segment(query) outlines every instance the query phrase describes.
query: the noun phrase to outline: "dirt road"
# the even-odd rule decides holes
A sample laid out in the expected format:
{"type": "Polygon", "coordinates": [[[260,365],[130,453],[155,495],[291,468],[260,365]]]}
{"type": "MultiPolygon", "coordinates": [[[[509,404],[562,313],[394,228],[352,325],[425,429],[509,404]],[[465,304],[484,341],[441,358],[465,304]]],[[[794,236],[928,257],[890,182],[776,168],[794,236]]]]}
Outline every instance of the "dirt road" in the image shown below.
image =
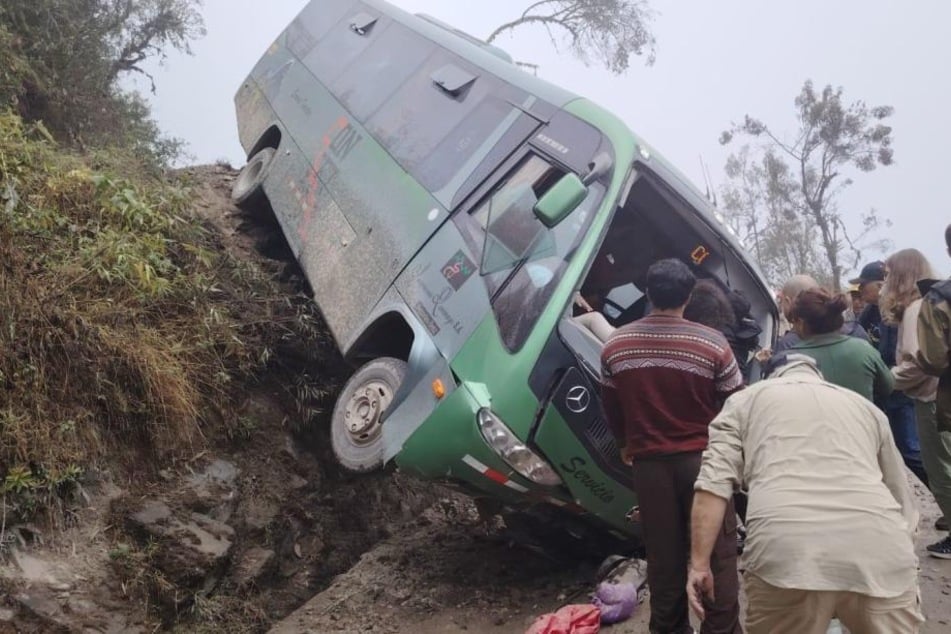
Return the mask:
{"type": "MultiPolygon", "coordinates": [[[[462,517],[451,523],[428,521],[402,535],[395,535],[365,554],[359,563],[273,629],[272,634],[307,632],[458,633],[469,632],[522,634],[537,615],[569,603],[585,603],[595,585],[594,568],[584,562],[558,561],[506,541],[504,531],[486,529],[473,517],[462,517]]],[[[927,621],[923,634],[942,634],[951,631],[951,562],[927,557],[923,547],[939,538],[932,526],[938,514],[932,498],[915,482],[922,514],[918,544],[922,598],[927,621]]],[[[604,630],[618,634],[646,634],[650,611],[645,600],[631,620],[604,630]]]]}

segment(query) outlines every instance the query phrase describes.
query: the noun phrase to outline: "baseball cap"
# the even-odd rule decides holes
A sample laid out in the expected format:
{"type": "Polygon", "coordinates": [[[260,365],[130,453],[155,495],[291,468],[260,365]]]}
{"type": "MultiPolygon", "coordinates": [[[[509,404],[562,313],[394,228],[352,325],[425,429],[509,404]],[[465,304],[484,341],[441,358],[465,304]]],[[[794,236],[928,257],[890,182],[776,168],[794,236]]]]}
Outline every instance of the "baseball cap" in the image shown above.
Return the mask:
{"type": "Polygon", "coordinates": [[[861,285],[858,283],[850,283],[850,284],[847,290],[849,294],[856,294],[860,292],[861,290],[861,285]]]}
{"type": "Polygon", "coordinates": [[[862,285],[870,282],[885,281],[885,263],[881,261],[876,261],[867,264],[862,268],[859,277],[849,280],[849,284],[855,284],[862,285]]]}

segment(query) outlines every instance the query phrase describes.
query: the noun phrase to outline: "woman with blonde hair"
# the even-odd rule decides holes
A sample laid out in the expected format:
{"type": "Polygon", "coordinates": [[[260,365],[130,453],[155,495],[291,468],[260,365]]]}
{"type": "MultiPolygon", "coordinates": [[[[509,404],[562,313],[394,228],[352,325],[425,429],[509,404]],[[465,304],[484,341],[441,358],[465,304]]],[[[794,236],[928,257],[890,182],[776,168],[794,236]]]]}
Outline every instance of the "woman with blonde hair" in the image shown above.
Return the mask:
{"type": "Polygon", "coordinates": [[[911,248],[898,251],[889,257],[886,261],[886,279],[881,295],[880,304],[883,321],[897,325],[901,324],[904,311],[914,302],[922,298],[918,284],[920,280],[935,280],[936,276],[928,260],[919,250],[911,248]]]}
{"type": "MultiPolygon", "coordinates": [[[[898,364],[897,351],[899,335],[898,330],[906,307],[919,298],[916,281],[930,272],[930,266],[922,254],[914,249],[905,249],[894,254],[885,262],[880,263],[884,281],[875,308],[880,314],[878,349],[886,365],[892,369],[898,364]]],[[[930,488],[929,476],[922,459],[919,434],[917,428],[914,400],[905,393],[901,387],[887,397],[876,402],[888,417],[895,443],[906,465],[926,487],[930,488]]]]}
{"type": "MultiPolygon", "coordinates": [[[[886,263],[888,273],[881,300],[883,320],[888,324],[897,324],[896,366],[892,370],[896,380],[896,389],[904,392],[913,402],[921,458],[928,477],[928,484],[945,518],[951,517],[951,433],[937,431],[935,403],[939,378],[926,375],[918,365],[916,358],[919,348],[917,325],[923,295],[936,280],[936,276],[925,256],[915,249],[906,249],[893,254],[886,263]]],[[[927,547],[928,554],[940,558],[951,559],[951,535],[927,547]]]]}

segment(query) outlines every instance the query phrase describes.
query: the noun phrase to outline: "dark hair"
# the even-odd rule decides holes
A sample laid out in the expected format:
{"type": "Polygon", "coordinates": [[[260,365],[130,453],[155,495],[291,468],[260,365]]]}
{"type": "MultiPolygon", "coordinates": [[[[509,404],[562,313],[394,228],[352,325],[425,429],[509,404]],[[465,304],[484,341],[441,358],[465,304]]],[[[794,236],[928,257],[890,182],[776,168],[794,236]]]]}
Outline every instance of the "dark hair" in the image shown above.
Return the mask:
{"type": "Polygon", "coordinates": [[[945,236],[946,244],[949,250],[951,250],[951,224],[949,224],[946,229],[945,234],[945,236]]]}
{"type": "Polygon", "coordinates": [[[678,308],[686,304],[696,283],[696,278],[688,266],[678,259],[668,258],[655,263],[648,269],[646,284],[648,298],[654,307],[663,310],[678,308]]]}
{"type": "Polygon", "coordinates": [[[751,303],[744,293],[739,290],[731,289],[731,290],[727,297],[733,309],[737,322],[745,318],[750,314],[752,307],[751,303]]]}
{"type": "Polygon", "coordinates": [[[709,327],[722,332],[737,325],[734,309],[726,295],[714,281],[707,279],[702,279],[697,281],[684,312],[684,318],[709,327]]]}
{"type": "Polygon", "coordinates": [[[810,334],[815,335],[832,333],[841,329],[844,323],[843,312],[849,304],[844,295],[832,295],[828,290],[821,288],[815,288],[801,292],[795,302],[791,312],[792,320],[803,319],[810,334]]]}

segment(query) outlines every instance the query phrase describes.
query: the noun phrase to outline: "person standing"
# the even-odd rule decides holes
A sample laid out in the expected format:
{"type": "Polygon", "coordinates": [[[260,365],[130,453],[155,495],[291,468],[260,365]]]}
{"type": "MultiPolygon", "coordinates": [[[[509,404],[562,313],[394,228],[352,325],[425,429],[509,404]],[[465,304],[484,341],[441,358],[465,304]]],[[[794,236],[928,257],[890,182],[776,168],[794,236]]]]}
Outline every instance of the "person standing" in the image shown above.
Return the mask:
{"type": "Polygon", "coordinates": [[[771,360],[768,378],[731,397],[710,426],[710,443],[704,454],[692,511],[691,559],[687,590],[692,609],[703,619],[709,618],[709,599],[715,596],[716,572],[709,563],[732,492],[741,485],[749,487],[748,540],[745,556],[745,585],[748,602],[746,627],[749,634],[824,634],[834,617],[852,631],[867,634],[913,634],[924,621],[918,601],[917,559],[912,538],[919,518],[899,454],[892,441],[886,417],[868,400],[823,379],[815,359],[790,351],[771,360]]]}
{"type": "Polygon", "coordinates": [[[845,316],[846,322],[857,322],[865,306],[862,296],[859,284],[849,284],[848,293],[850,300],[850,306],[845,316]]]}
{"type": "MultiPolygon", "coordinates": [[[[651,613],[650,632],[676,634],[691,632],[685,587],[689,546],[689,518],[695,480],[708,439],[707,427],[728,396],[742,387],[742,378],[726,337],[711,328],[683,319],[683,312],[697,281],[688,266],[679,260],[669,259],[657,262],[647,271],[646,290],[653,311],[642,319],[619,328],[607,342],[602,354],[602,397],[605,416],[627,463],[632,464],[634,490],[637,495],[647,555],[651,613]]],[[[721,525],[711,562],[717,575],[716,601],[710,608],[702,630],[703,634],[740,633],[736,557],[736,522],[732,505],[721,525]]]]}
{"type": "MultiPolygon", "coordinates": [[[[887,285],[888,268],[885,262],[876,261],[864,265],[859,277],[849,281],[859,285],[860,294],[865,306],[858,321],[869,334],[870,343],[877,348],[888,369],[896,365],[898,333],[897,322],[893,319],[884,319],[880,304],[887,285]]],[[[877,398],[876,402],[885,413],[889,420],[895,442],[906,465],[927,488],[929,484],[927,473],[923,466],[916,422],[914,401],[901,391],[895,391],[887,396],[877,398]]]]}
{"type": "Polygon", "coordinates": [[[864,305],[858,319],[859,323],[868,334],[869,341],[874,347],[878,348],[881,338],[881,326],[882,320],[879,305],[880,294],[885,282],[886,270],[884,261],[877,261],[866,264],[862,269],[859,277],[849,280],[850,285],[857,285],[860,299],[864,305]]]}
{"type": "MultiPolygon", "coordinates": [[[[794,347],[802,340],[799,334],[792,327],[792,310],[796,300],[803,291],[819,288],[819,284],[809,275],[797,275],[790,278],[784,285],[781,292],[779,305],[785,319],[790,326],[789,330],[783,334],[773,348],[771,354],[778,354],[794,347]]],[[[843,317],[843,324],[840,330],[841,333],[868,342],[868,335],[859,323],[854,320],[848,320],[843,317]]]]}
{"type": "Polygon", "coordinates": [[[833,296],[825,289],[817,288],[804,291],[798,296],[791,312],[793,325],[801,340],[790,350],[805,354],[816,359],[825,377],[829,382],[852,390],[873,402],[886,398],[893,390],[894,378],[877,351],[866,342],[840,333],[844,319],[842,314],[846,305],[846,299],[841,295],[833,296]]]}
{"type": "MultiPolygon", "coordinates": [[[[886,262],[888,273],[880,300],[883,323],[883,333],[895,330],[896,345],[895,364],[892,370],[896,380],[895,386],[912,404],[913,410],[908,415],[916,427],[912,445],[919,450],[917,454],[927,476],[926,484],[931,491],[943,515],[936,524],[936,529],[947,531],[947,517],[951,517],[951,433],[942,434],[937,431],[935,416],[935,400],[939,379],[927,375],[918,364],[916,359],[919,348],[917,326],[921,305],[921,287],[928,288],[936,282],[932,268],[923,254],[915,249],[906,249],[893,254],[886,262]]],[[[951,558],[951,536],[927,547],[928,552],[934,557],[951,558]]],[[[896,423],[889,419],[895,436],[896,423]]],[[[903,447],[895,438],[901,452],[903,447]]]]}
{"type": "MultiPolygon", "coordinates": [[[[920,306],[917,331],[919,348],[916,354],[916,360],[924,372],[939,379],[935,397],[935,430],[942,442],[951,434],[951,365],[948,360],[951,353],[951,279],[934,284],[927,292],[920,306]]],[[[951,255],[951,224],[945,231],[946,246],[951,255]]],[[[928,546],[929,555],[940,556],[938,549],[928,546]]],[[[945,513],[944,519],[946,529],[949,516],[945,513]]],[[[951,543],[944,542],[951,549],[951,543]]]]}

